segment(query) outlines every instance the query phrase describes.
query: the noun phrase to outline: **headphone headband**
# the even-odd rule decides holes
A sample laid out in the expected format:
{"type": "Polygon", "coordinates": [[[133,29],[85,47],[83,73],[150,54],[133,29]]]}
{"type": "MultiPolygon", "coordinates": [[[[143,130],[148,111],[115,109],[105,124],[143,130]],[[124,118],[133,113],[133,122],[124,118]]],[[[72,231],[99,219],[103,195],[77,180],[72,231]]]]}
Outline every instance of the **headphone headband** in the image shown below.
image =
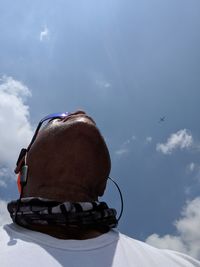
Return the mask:
{"type": "Polygon", "coordinates": [[[24,162],[26,154],[30,149],[36,138],[39,131],[39,130],[44,122],[51,119],[55,119],[59,118],[61,119],[66,117],[71,113],[67,112],[63,112],[65,113],[56,113],[50,114],[46,116],[42,119],[40,121],[38,125],[32,138],[30,143],[27,148],[22,148],[19,155],[14,172],[17,174],[19,173],[24,164],[24,162]]]}

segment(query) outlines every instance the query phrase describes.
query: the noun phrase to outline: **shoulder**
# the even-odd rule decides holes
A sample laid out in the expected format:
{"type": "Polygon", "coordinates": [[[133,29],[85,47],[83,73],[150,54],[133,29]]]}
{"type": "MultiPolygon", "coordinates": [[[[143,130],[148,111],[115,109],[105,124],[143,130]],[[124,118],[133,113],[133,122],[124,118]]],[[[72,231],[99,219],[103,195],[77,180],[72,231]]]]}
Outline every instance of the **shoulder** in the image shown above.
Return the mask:
{"type": "Polygon", "coordinates": [[[131,254],[133,258],[138,259],[138,262],[143,262],[143,266],[159,266],[159,263],[161,267],[168,266],[172,266],[177,267],[175,266],[190,267],[194,266],[196,267],[200,267],[200,262],[197,260],[185,254],[178,252],[170,250],[164,249],[159,249],[147,244],[147,243],[131,238],[121,233],[119,233],[119,244],[121,248],[126,251],[130,256],[131,254]]]}

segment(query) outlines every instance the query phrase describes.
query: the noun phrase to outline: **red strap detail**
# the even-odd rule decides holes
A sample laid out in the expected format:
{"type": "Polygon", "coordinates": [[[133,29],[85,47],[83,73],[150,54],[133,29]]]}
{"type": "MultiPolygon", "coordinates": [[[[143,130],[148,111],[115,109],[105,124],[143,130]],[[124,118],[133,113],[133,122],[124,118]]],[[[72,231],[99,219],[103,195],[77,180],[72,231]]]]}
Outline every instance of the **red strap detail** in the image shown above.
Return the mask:
{"type": "Polygon", "coordinates": [[[21,176],[20,171],[17,178],[17,185],[19,193],[21,193],[21,190],[20,177],[21,176]]]}

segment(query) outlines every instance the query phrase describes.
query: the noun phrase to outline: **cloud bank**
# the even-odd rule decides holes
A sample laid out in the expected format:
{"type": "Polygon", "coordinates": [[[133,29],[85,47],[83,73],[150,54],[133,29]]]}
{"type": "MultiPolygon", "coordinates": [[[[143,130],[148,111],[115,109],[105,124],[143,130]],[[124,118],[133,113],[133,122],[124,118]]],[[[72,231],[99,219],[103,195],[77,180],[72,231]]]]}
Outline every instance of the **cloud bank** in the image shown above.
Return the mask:
{"type": "Polygon", "coordinates": [[[156,150],[161,152],[164,154],[171,154],[174,150],[179,149],[183,149],[191,147],[191,146],[193,143],[193,139],[191,134],[186,129],[182,129],[177,132],[172,134],[168,139],[166,143],[161,143],[157,144],[156,149],[156,150]]]}
{"type": "Polygon", "coordinates": [[[27,146],[30,140],[32,135],[32,131],[31,126],[29,119],[29,107],[25,103],[26,99],[31,96],[30,90],[22,83],[19,81],[15,80],[11,77],[3,76],[0,80],[0,130],[1,128],[0,135],[0,186],[6,186],[6,180],[15,166],[19,151],[22,147],[27,146]]]}
{"type": "Polygon", "coordinates": [[[190,255],[200,260],[200,197],[198,197],[193,200],[187,203],[182,212],[182,217],[174,223],[175,224],[178,234],[173,236],[174,235],[166,235],[161,237],[157,234],[153,234],[146,239],[146,242],[149,244],[159,248],[165,248],[179,251],[190,255]]]}

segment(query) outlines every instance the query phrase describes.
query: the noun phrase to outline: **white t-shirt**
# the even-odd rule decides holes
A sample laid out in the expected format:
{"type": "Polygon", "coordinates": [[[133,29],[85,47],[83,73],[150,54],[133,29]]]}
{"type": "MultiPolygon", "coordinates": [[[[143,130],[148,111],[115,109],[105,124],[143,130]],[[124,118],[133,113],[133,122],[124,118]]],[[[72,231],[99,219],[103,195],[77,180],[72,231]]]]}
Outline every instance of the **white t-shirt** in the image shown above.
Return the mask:
{"type": "Polygon", "coordinates": [[[179,266],[184,267],[200,267],[200,262],[186,255],[176,252],[168,250],[154,248],[143,242],[135,240],[113,230],[96,238],[84,240],[63,240],[52,237],[48,235],[26,229],[15,224],[9,224],[0,229],[0,267],[56,267],[60,266],[79,267],[175,267],[179,266]]]}

